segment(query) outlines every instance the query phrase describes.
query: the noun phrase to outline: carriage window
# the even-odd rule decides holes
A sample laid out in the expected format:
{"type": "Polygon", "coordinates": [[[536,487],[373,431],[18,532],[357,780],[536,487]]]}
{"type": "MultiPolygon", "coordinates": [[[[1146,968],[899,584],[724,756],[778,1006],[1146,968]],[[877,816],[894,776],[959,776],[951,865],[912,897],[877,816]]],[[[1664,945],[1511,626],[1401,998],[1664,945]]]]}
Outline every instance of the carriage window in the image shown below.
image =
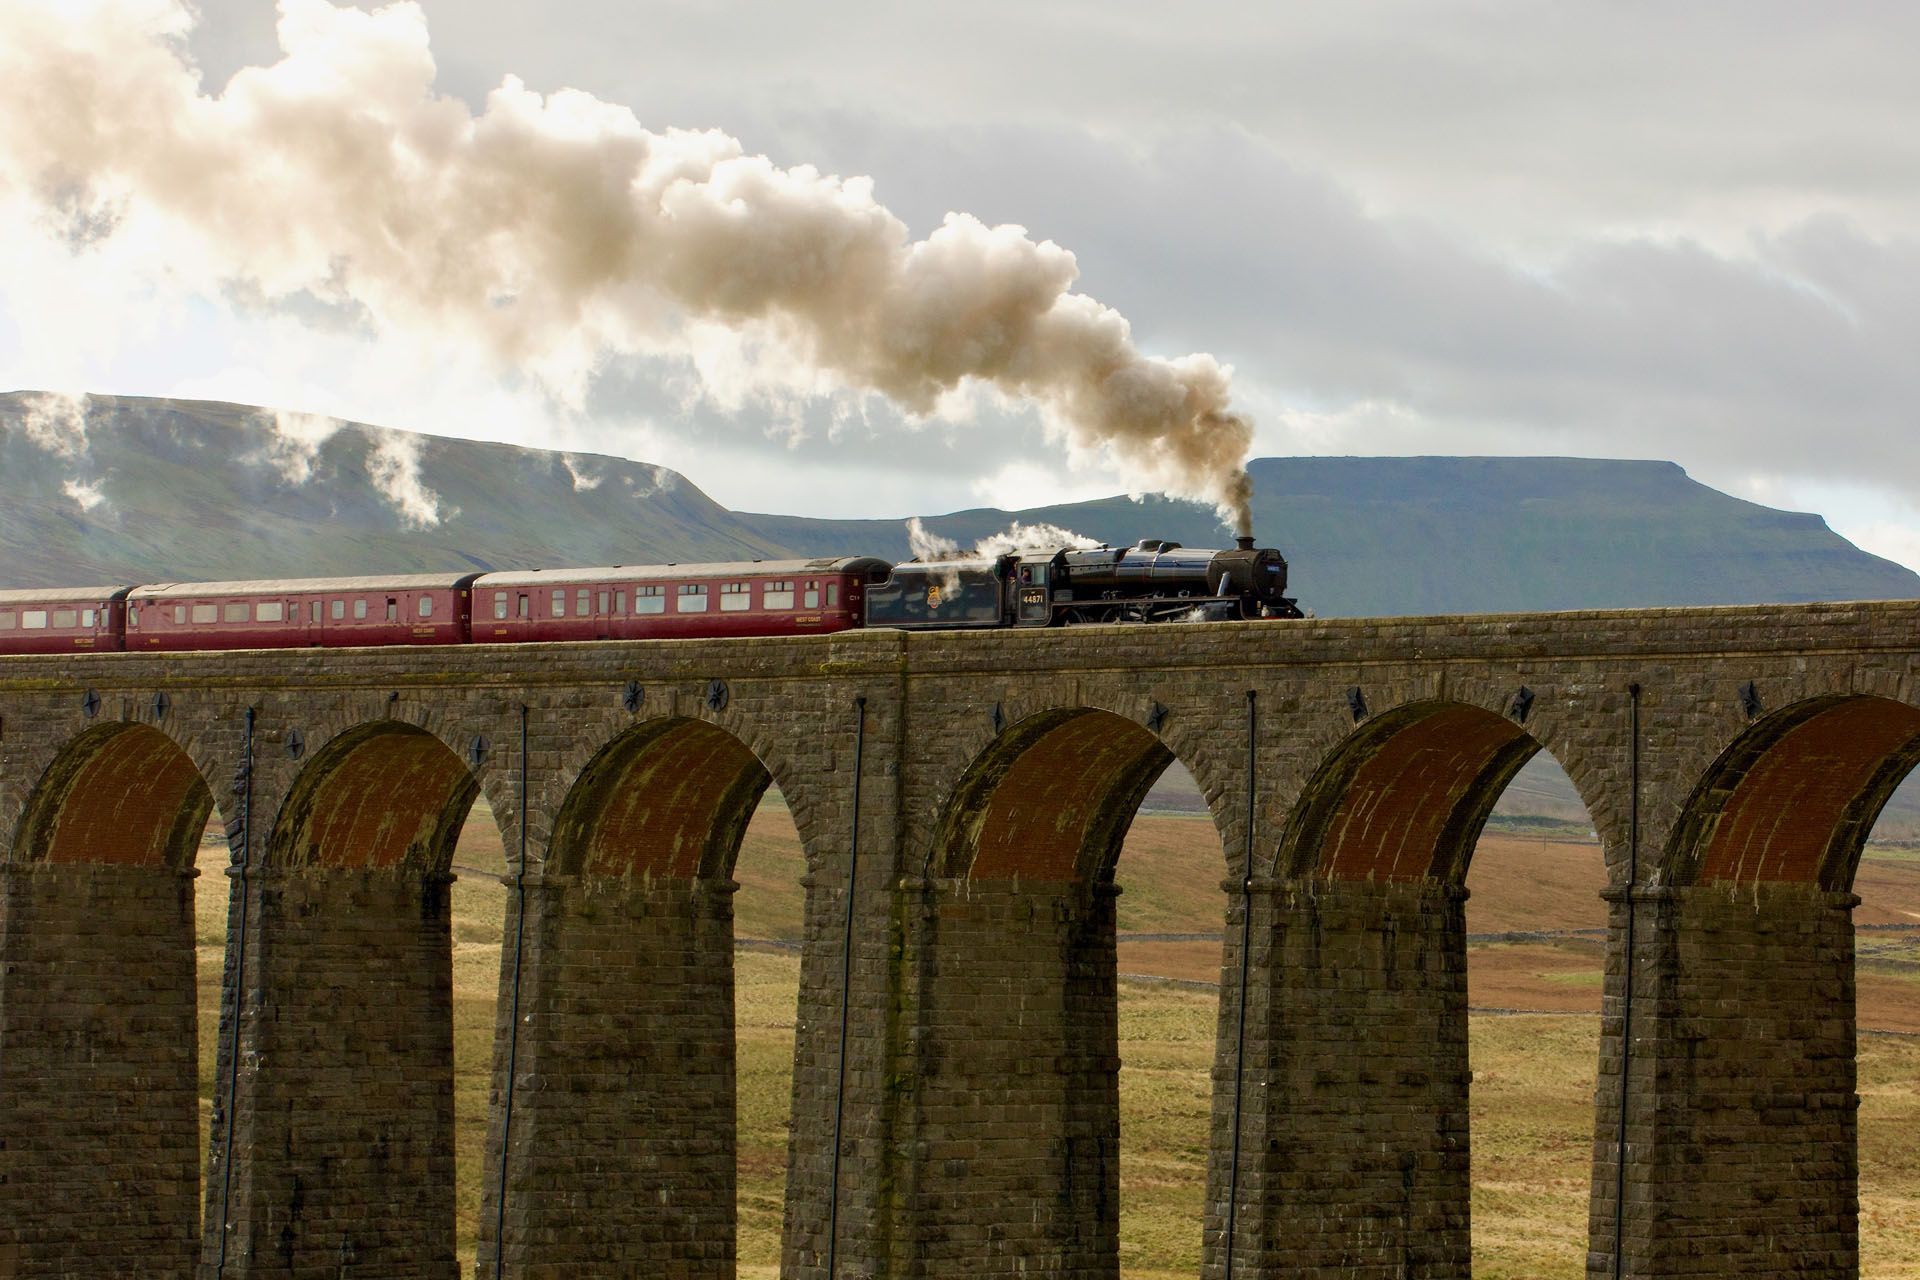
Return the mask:
{"type": "Polygon", "coordinates": [[[196,624],[206,624],[218,621],[220,612],[219,607],[213,604],[194,604],[191,608],[191,621],[196,624]]]}
{"type": "Polygon", "coordinates": [[[48,621],[47,611],[42,610],[27,610],[22,613],[21,617],[22,629],[39,630],[46,629],[48,621]]]}
{"type": "Polygon", "coordinates": [[[128,620],[130,626],[137,627],[140,625],[140,610],[137,605],[128,607],[128,620]]]}
{"type": "Polygon", "coordinates": [[[310,623],[317,624],[322,621],[322,602],[318,599],[310,601],[310,623]]]}
{"type": "Polygon", "coordinates": [[[397,600],[389,597],[386,601],[386,611],[385,620],[389,622],[397,621],[398,610],[397,605],[397,600]]]}
{"type": "Polygon", "coordinates": [[[185,605],[175,605],[173,611],[173,622],[177,625],[182,625],[186,623],[187,619],[187,610],[185,605]]]}
{"type": "Polygon", "coordinates": [[[768,581],[763,592],[763,608],[770,610],[785,610],[792,609],[794,605],[794,586],[792,580],[768,581]]]}
{"type": "Polygon", "coordinates": [[[581,588],[577,591],[576,600],[576,616],[586,617],[591,615],[591,591],[586,588],[581,588]]]}
{"type": "Polygon", "coordinates": [[[651,614],[662,614],[665,610],[665,597],[664,586],[642,586],[635,587],[634,613],[642,615],[651,614]]]}
{"type": "Polygon", "coordinates": [[[608,614],[610,603],[610,593],[604,590],[597,593],[597,606],[596,613],[603,615],[608,614]]]}
{"type": "Polygon", "coordinates": [[[76,626],[78,617],[77,611],[72,609],[54,610],[52,617],[52,626],[56,628],[72,628],[76,626]]]}
{"type": "Polygon", "coordinates": [[[255,613],[256,620],[262,622],[280,622],[284,620],[284,606],[282,602],[270,602],[257,605],[255,613]]]}
{"type": "Polygon", "coordinates": [[[720,593],[720,606],[723,611],[743,611],[748,609],[751,603],[750,582],[729,582],[721,584],[720,593]]]}
{"type": "Polygon", "coordinates": [[[84,628],[93,628],[96,624],[96,611],[92,608],[81,610],[81,618],[80,625],[84,628]]]}
{"type": "Polygon", "coordinates": [[[702,612],[708,610],[707,589],[704,584],[681,584],[678,589],[678,597],[677,612],[702,612]]]}
{"type": "Polygon", "coordinates": [[[368,603],[366,599],[361,598],[353,601],[353,617],[357,620],[365,620],[368,615],[368,603]]]}
{"type": "Polygon", "coordinates": [[[828,607],[833,607],[837,605],[838,599],[838,583],[830,582],[826,586],[826,603],[828,607]]]}
{"type": "Polygon", "coordinates": [[[525,619],[530,617],[530,595],[522,593],[518,595],[517,614],[519,618],[525,619]]]}
{"type": "Polygon", "coordinates": [[[430,618],[433,614],[433,598],[429,595],[422,595],[418,600],[418,616],[422,618],[430,618]]]}
{"type": "Polygon", "coordinates": [[[17,614],[9,612],[0,612],[0,631],[10,631],[17,628],[17,614]]]}
{"type": "Polygon", "coordinates": [[[820,601],[817,581],[809,581],[806,585],[803,600],[804,608],[818,608],[820,601]]]}
{"type": "Polygon", "coordinates": [[[494,596],[494,616],[496,620],[506,620],[509,615],[509,596],[507,592],[495,591],[494,596]]]}
{"type": "Polygon", "coordinates": [[[249,618],[249,606],[244,602],[229,602],[222,607],[223,621],[228,622],[246,622],[249,618]]]}
{"type": "Polygon", "coordinates": [[[625,614],[627,610],[626,599],[626,592],[623,588],[614,592],[613,612],[617,615],[625,614]]]}
{"type": "Polygon", "coordinates": [[[566,601],[567,597],[565,589],[552,591],[551,608],[551,616],[556,618],[566,616],[566,601]]]}
{"type": "Polygon", "coordinates": [[[343,620],[345,616],[345,604],[343,600],[335,599],[330,604],[330,616],[332,620],[337,621],[343,620]]]}

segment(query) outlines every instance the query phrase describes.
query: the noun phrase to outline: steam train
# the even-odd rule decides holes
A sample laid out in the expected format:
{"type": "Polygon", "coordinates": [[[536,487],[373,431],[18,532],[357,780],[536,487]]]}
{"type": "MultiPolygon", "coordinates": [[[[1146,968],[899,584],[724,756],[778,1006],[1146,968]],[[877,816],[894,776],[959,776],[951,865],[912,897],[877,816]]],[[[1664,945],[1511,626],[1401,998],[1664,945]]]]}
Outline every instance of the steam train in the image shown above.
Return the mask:
{"type": "Polygon", "coordinates": [[[865,626],[922,630],[1301,617],[1296,601],[1285,595],[1288,567],[1279,552],[1242,537],[1234,550],[1193,549],[1157,539],[1124,546],[891,563],[874,557],[561,569],[513,572],[201,583],[0,591],[0,655],[745,637],[823,634],[865,626]]]}

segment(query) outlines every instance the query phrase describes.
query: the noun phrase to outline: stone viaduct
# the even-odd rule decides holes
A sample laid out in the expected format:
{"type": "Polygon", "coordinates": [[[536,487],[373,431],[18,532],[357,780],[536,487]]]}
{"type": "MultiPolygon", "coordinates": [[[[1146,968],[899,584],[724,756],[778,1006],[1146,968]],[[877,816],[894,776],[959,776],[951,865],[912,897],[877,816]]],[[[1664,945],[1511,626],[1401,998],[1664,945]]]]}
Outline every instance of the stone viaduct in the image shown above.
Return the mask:
{"type": "Polygon", "coordinates": [[[1470,1270],[1464,873],[1491,803],[1530,754],[1545,747],[1576,781],[1603,841],[1612,917],[1594,1123],[1589,1274],[1594,1277],[1844,1277],[1858,1274],[1851,884],[1865,832],[1920,750],[1920,602],[934,635],[869,632],[798,640],[0,659],[0,1276],[293,1277],[731,1277],[735,1258],[731,865],[750,811],[771,781],[787,796],[809,861],[782,1274],[797,1280],[1117,1276],[1115,860],[1138,800],[1175,757],[1199,779],[1219,831],[1224,936],[1204,1237],[1208,1279],[1466,1277],[1470,1270]],[[450,853],[464,814],[484,793],[511,853],[479,1257],[456,1257],[453,1204],[450,853]],[[200,1139],[192,901],[225,896],[230,921],[209,1143],[200,1139]],[[216,801],[232,844],[227,884],[195,883],[192,853],[216,801]]]}

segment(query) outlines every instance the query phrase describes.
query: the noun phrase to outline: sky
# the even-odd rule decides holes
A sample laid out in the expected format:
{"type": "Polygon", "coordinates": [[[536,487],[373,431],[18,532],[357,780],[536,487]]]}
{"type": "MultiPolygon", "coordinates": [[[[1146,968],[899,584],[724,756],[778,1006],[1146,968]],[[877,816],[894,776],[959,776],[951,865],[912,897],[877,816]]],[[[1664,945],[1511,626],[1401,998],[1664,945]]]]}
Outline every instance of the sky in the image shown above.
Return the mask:
{"type": "MultiPolygon", "coordinates": [[[[975,244],[1006,223],[1025,229],[998,248],[1070,270],[1097,328],[1124,316],[1143,369],[1211,389],[1215,360],[1256,454],[1531,454],[1673,459],[1705,483],[1772,505],[1817,512],[1863,547],[1920,569],[1920,192],[1920,8],[1911,5],[1418,3],[924,4],[423,0],[352,34],[320,0],[198,0],[64,0],[60,20],[131,66],[138,36],[197,77],[202,102],[239,101],[229,79],[281,61],[290,21],[330,53],[328,92],[399,104],[367,121],[489,119],[503,83],[552,140],[563,126],[659,152],[722,135],[789,189],[822,190],[911,257],[963,213],[975,244]]],[[[730,507],[814,515],[902,516],[979,505],[1014,507],[1169,485],[1214,498],[1204,461],[1171,476],[1119,436],[1088,435],[1077,383],[984,357],[992,376],[924,387],[893,364],[900,312],[838,297],[860,315],[858,348],[831,316],[794,328],[787,302],[747,315],[728,292],[591,287],[588,304],[557,288],[463,310],[393,279],[420,259],[403,206],[410,182],[289,198],[290,168],[268,153],[195,145],[131,180],[142,147],[162,153],[150,102],[81,77],[77,91],[132,141],[61,176],[0,163],[0,387],[230,399],[423,431],[626,456],[673,467],[730,507]],[[399,264],[377,270],[378,239],[327,237],[375,204],[399,264]],[[190,191],[179,173],[200,163],[237,173],[190,191]]],[[[559,276],[605,270],[591,234],[514,258],[559,276]]],[[[466,248],[433,256],[436,278],[493,269],[466,248]]],[[[772,272],[814,260],[819,243],[776,240],[772,272]]],[[[334,116],[318,149],[380,146],[334,116]]],[[[73,113],[8,113],[54,138],[73,113]]],[[[567,175],[534,165],[529,187],[571,192],[567,175]]],[[[79,155],[97,140],[61,136],[48,155],[79,155]]],[[[971,280],[942,277],[972,307],[971,280]]]]}

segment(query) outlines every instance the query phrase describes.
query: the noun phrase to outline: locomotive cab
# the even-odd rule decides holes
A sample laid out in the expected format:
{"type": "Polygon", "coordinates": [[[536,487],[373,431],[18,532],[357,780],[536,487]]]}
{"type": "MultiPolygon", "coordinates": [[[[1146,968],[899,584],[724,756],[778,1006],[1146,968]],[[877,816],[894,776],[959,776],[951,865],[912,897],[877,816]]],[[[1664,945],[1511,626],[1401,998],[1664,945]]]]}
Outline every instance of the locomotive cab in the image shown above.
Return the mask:
{"type": "Polygon", "coordinates": [[[1058,554],[1048,559],[1022,560],[1018,566],[1014,588],[1015,602],[1014,625],[1029,627],[1046,627],[1053,621],[1053,584],[1056,566],[1062,557],[1058,554]]]}

